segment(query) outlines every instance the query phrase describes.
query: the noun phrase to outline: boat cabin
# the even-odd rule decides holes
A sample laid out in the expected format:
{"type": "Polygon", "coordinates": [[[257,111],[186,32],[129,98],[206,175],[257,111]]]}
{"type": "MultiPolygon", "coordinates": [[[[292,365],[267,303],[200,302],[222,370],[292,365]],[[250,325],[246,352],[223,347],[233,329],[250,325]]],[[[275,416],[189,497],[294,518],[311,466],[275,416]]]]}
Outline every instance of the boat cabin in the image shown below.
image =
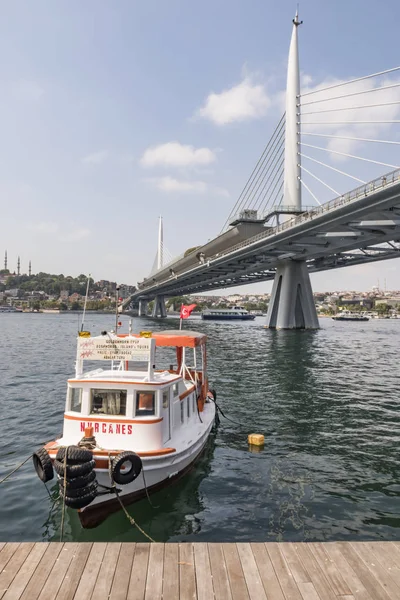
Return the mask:
{"type": "Polygon", "coordinates": [[[164,449],[165,453],[175,451],[171,446],[175,437],[188,425],[199,423],[199,415],[203,410],[207,393],[206,358],[206,336],[198,332],[173,330],[164,332],[120,335],[105,332],[99,336],[78,337],[78,344],[75,377],[68,380],[68,386],[64,418],[64,430],[62,439],[58,440],[58,444],[65,445],[75,444],[85,435],[85,429],[92,427],[98,447],[107,450],[124,449],[146,454],[164,449]],[[96,365],[101,361],[102,367],[96,365]]]}

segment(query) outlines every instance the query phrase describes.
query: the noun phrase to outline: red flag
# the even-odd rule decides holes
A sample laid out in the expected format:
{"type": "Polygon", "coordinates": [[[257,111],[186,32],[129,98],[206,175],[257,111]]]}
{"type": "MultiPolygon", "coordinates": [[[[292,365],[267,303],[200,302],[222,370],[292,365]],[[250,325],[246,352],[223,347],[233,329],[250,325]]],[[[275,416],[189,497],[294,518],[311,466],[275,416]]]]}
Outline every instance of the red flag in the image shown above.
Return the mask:
{"type": "Polygon", "coordinates": [[[181,307],[180,316],[181,319],[187,319],[190,315],[193,310],[197,305],[195,304],[187,305],[183,305],[182,303],[181,307]]]}

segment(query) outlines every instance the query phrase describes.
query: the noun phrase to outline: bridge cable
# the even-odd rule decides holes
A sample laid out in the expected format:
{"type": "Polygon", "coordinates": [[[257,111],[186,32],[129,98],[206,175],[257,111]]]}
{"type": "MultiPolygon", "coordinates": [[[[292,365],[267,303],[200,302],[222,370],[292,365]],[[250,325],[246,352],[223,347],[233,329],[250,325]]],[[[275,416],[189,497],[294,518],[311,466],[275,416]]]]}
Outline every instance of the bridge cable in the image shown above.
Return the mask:
{"type": "Polygon", "coordinates": [[[342,86],[354,83],[371,78],[379,76],[399,70],[400,70],[400,66],[389,69],[365,76],[364,76],[351,80],[335,84],[317,90],[313,90],[300,95],[302,96],[306,96],[342,86]]]}
{"type": "MultiPolygon", "coordinates": [[[[301,122],[301,125],[334,125],[361,124],[399,124],[400,120],[376,121],[354,121],[350,120],[348,121],[344,121],[314,122],[309,121],[305,122],[301,122]]],[[[296,124],[300,125],[300,121],[296,124]]]]}
{"type": "Polygon", "coordinates": [[[400,141],[379,140],[375,139],[362,138],[346,136],[341,136],[328,134],[324,134],[314,133],[302,131],[302,135],[309,135],[313,136],[329,138],[338,139],[344,139],[356,141],[362,141],[378,143],[385,143],[389,144],[400,145],[400,141]]]}
{"type": "Polygon", "coordinates": [[[281,118],[269,141],[264,150],[261,156],[253,170],[235,204],[231,212],[223,226],[222,231],[224,230],[229,221],[233,214],[237,213],[237,208],[244,194],[247,193],[247,189],[249,185],[257,174],[259,169],[260,165],[264,159],[265,155],[269,148],[277,132],[281,133],[280,132],[281,126],[285,119],[285,113],[281,118]]]}
{"type": "Polygon", "coordinates": [[[298,104],[296,105],[299,107],[307,106],[313,104],[335,100],[343,98],[346,98],[363,94],[395,88],[400,86],[400,83],[392,84],[391,85],[383,86],[375,88],[371,88],[367,90],[360,91],[333,97],[329,98],[323,98],[318,100],[314,100],[309,102],[298,104]]]}
{"type": "MultiPolygon", "coordinates": [[[[255,183],[258,187],[254,190],[253,188],[253,196],[247,201],[252,202],[248,205],[250,209],[258,200],[258,195],[256,199],[255,197],[264,181],[270,171],[274,169],[276,164],[276,152],[275,154],[271,154],[270,158],[262,175],[263,176],[260,182],[260,175],[255,183]],[[272,160],[272,165],[270,164],[272,160]]],[[[284,144],[285,136],[283,132],[280,138],[271,150],[271,152],[277,149],[284,144]]]]}
{"type": "Polygon", "coordinates": [[[355,180],[363,184],[367,184],[367,182],[347,173],[338,169],[327,164],[310,157],[309,156],[299,152],[300,156],[301,156],[316,163],[332,170],[355,180]]]}
{"type": "Polygon", "coordinates": [[[264,209],[268,206],[268,200],[265,199],[272,188],[272,195],[276,188],[276,186],[283,177],[284,161],[284,155],[285,149],[283,148],[278,158],[279,162],[277,166],[278,167],[273,176],[271,175],[264,185],[259,195],[259,202],[257,206],[257,210],[264,209]],[[270,185],[266,191],[265,189],[269,181],[271,181],[270,185]]]}
{"type": "Polygon", "coordinates": [[[254,190],[255,186],[258,186],[256,192],[259,188],[259,182],[262,177],[260,186],[271,168],[270,164],[272,159],[273,162],[276,155],[275,151],[277,147],[284,143],[284,125],[283,123],[278,134],[279,138],[277,136],[273,143],[270,147],[268,153],[264,159],[263,164],[260,168],[258,174],[258,178],[254,177],[250,187],[249,188],[246,195],[243,198],[239,206],[236,210],[237,212],[241,207],[245,207],[246,203],[248,208],[250,208],[252,204],[248,204],[249,200],[249,196],[253,191],[253,198],[254,196],[254,190]]]}
{"type": "Polygon", "coordinates": [[[320,207],[322,205],[314,194],[304,181],[300,178],[300,181],[301,183],[313,198],[317,203],[320,207]]]}
{"type": "Polygon", "coordinates": [[[312,177],[318,181],[330,190],[337,196],[341,196],[341,194],[332,188],[332,187],[325,183],[325,182],[309,171],[303,166],[301,164],[301,170],[306,172],[307,173],[312,177]]]}
{"type": "Polygon", "coordinates": [[[302,142],[302,146],[325,151],[326,152],[336,154],[350,158],[356,159],[388,167],[395,169],[400,169],[400,166],[398,166],[369,159],[350,154],[332,150],[330,149],[313,145],[302,142]]]}
{"type": "Polygon", "coordinates": [[[338,111],[348,111],[360,109],[377,107],[390,106],[400,104],[400,100],[388,102],[378,104],[374,104],[360,105],[352,107],[341,107],[321,110],[297,113],[298,116],[303,116],[310,115],[319,114],[338,111]]]}
{"type": "MultiPolygon", "coordinates": [[[[271,179],[272,176],[273,180],[277,169],[280,170],[281,166],[282,158],[284,154],[285,148],[283,147],[280,152],[281,153],[274,156],[274,162],[268,172],[260,183],[254,193],[252,200],[254,207],[258,209],[258,205],[260,204],[260,195],[261,197],[266,186],[271,179]],[[261,188],[262,184],[264,186],[261,188]]],[[[261,200],[262,203],[262,197],[261,200]]]]}

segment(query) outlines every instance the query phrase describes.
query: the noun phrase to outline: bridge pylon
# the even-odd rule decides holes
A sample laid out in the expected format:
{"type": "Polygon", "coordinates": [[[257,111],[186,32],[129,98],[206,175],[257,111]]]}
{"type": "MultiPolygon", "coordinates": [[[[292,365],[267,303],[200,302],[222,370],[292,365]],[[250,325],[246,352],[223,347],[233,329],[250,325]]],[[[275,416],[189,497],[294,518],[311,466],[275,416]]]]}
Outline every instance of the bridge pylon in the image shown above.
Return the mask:
{"type": "MultiPolygon", "coordinates": [[[[267,327],[279,329],[317,329],[319,326],[308,269],[305,260],[282,260],[281,264],[277,269],[267,315],[267,327]]],[[[284,190],[283,205],[294,207],[297,211],[301,210],[301,167],[300,144],[301,135],[299,119],[300,89],[300,79],[298,41],[298,28],[301,23],[297,11],[294,20],[288,60],[286,99],[285,148],[284,177],[284,190]]]]}
{"type": "Polygon", "coordinates": [[[165,297],[160,295],[155,297],[152,312],[152,317],[155,317],[166,318],[167,315],[165,303],[165,297]]]}

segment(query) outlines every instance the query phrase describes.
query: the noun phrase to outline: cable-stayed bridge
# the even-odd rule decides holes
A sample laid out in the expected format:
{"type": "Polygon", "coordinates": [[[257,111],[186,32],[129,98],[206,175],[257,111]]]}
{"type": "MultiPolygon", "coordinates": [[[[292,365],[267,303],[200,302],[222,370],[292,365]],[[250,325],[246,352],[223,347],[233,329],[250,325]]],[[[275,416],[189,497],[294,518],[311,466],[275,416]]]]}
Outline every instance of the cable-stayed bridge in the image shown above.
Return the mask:
{"type": "Polygon", "coordinates": [[[160,220],[159,247],[151,275],[138,284],[138,289],[125,304],[139,305],[139,314],[143,314],[148,301],[155,299],[153,316],[165,316],[164,297],[214,290],[275,279],[267,320],[269,327],[286,328],[317,328],[318,324],[308,273],[400,257],[400,167],[389,161],[387,148],[398,148],[400,141],[394,139],[384,140],[373,136],[400,123],[396,118],[400,107],[399,82],[390,78],[399,67],[300,94],[297,30],[300,23],[296,14],[289,53],[286,98],[286,110],[225,223],[219,236],[186,254],[167,262],[160,220]],[[367,166],[362,179],[320,159],[323,152],[330,158],[349,159],[367,166]],[[334,174],[335,178],[350,178],[359,185],[342,195],[320,174],[325,170],[334,174]],[[349,151],[361,147],[385,148],[379,152],[378,161],[367,149],[362,157],[349,151]],[[328,190],[333,199],[321,204],[322,189],[328,190]],[[311,207],[302,205],[302,191],[309,195],[311,207]],[[310,138],[318,140],[317,145],[306,143],[310,138]],[[380,175],[369,181],[365,174],[380,175]],[[328,118],[331,114],[338,115],[340,120],[328,118]],[[375,100],[367,100],[373,92],[375,100]],[[319,145],[328,140],[328,146],[319,145]]]}

